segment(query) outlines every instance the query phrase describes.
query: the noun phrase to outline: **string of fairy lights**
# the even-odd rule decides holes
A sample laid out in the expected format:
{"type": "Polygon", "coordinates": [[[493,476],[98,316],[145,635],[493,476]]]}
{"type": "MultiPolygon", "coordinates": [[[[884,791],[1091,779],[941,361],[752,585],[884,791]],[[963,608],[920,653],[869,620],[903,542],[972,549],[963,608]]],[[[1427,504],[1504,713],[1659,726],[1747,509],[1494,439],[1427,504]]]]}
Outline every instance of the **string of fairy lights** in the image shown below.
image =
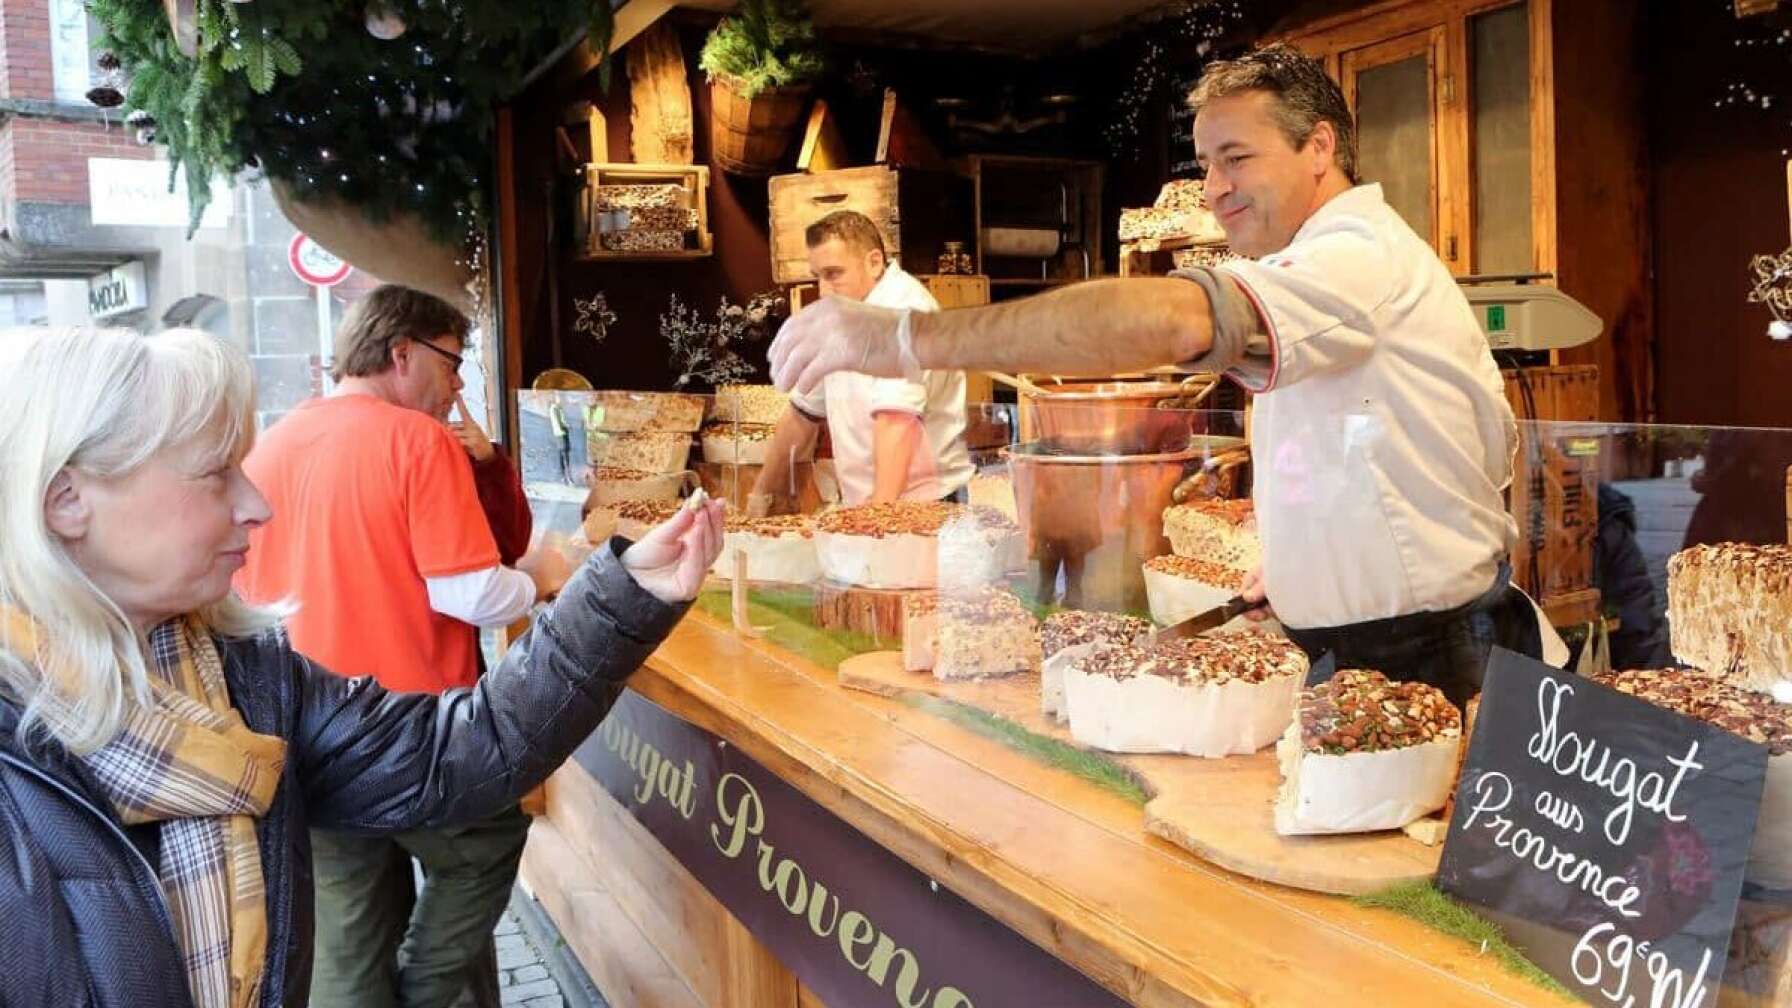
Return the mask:
{"type": "Polygon", "coordinates": [[[1117,157],[1130,157],[1139,153],[1146,117],[1152,113],[1159,90],[1169,82],[1174,72],[1190,66],[1183,56],[1193,54],[1196,65],[1210,58],[1224,37],[1245,21],[1247,14],[1243,0],[1189,0],[1146,29],[1133,72],[1113,104],[1112,113],[1101,131],[1110,153],[1117,157]]]}

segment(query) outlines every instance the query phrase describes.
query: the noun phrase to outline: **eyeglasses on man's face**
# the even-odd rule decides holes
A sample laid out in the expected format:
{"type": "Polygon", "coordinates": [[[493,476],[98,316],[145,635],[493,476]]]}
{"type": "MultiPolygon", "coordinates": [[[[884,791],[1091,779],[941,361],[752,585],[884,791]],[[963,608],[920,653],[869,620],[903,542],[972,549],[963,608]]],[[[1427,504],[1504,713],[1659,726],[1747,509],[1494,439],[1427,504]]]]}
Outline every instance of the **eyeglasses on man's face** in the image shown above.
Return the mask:
{"type": "Polygon", "coordinates": [[[422,340],[412,340],[413,343],[441,356],[452,363],[455,374],[459,372],[464,362],[464,356],[441,348],[429,342],[422,340]]]}

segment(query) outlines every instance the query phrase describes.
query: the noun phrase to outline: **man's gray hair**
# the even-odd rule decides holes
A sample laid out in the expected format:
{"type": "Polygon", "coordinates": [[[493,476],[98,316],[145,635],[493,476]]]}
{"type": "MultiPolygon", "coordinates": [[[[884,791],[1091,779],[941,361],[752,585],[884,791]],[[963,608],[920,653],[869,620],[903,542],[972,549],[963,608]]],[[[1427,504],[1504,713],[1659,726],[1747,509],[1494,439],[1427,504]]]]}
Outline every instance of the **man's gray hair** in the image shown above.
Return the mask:
{"type": "Polygon", "coordinates": [[[1320,121],[1331,122],[1337,140],[1333,161],[1352,184],[1360,182],[1357,161],[1357,141],[1354,121],[1339,85],[1326,73],[1321,63],[1285,43],[1276,43],[1231,60],[1217,61],[1208,66],[1187,101],[1197,114],[1212,100],[1255,91],[1269,92],[1275,97],[1273,114],[1281,131],[1296,149],[1304,147],[1320,121]]]}

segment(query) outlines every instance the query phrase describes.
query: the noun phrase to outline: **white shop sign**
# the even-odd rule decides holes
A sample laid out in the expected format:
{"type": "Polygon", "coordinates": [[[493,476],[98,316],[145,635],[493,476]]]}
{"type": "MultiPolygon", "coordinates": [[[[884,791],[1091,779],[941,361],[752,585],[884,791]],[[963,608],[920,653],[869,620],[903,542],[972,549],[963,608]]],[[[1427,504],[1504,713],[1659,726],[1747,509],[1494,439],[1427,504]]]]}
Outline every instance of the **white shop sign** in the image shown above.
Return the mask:
{"type": "Polygon", "coordinates": [[[104,319],[149,307],[145,267],[141,261],[130,262],[89,279],[89,315],[96,320],[104,319]]]}
{"type": "MultiPolygon", "coordinates": [[[[166,161],[107,158],[88,158],[91,221],[96,226],[188,227],[190,213],[184,169],[175,174],[173,192],[169,187],[169,166],[166,161]]],[[[212,198],[200,222],[201,228],[217,228],[227,225],[232,204],[230,187],[222,180],[214,180],[211,188],[212,198]]]]}

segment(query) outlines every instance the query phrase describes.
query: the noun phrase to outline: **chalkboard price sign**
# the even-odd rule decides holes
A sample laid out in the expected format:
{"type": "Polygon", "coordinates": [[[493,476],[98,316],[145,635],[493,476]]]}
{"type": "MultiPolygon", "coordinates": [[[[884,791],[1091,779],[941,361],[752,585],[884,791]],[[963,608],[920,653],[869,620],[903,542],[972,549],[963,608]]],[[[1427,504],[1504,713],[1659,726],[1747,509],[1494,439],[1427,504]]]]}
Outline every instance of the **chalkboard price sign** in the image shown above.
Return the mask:
{"type": "Polygon", "coordinates": [[[1716,1002],[1762,792],[1767,753],[1764,746],[1510,652],[1494,651],[1437,878],[1441,889],[1480,907],[1537,964],[1594,1005],[1616,1008],[1711,1008],[1716,1002]]]}

